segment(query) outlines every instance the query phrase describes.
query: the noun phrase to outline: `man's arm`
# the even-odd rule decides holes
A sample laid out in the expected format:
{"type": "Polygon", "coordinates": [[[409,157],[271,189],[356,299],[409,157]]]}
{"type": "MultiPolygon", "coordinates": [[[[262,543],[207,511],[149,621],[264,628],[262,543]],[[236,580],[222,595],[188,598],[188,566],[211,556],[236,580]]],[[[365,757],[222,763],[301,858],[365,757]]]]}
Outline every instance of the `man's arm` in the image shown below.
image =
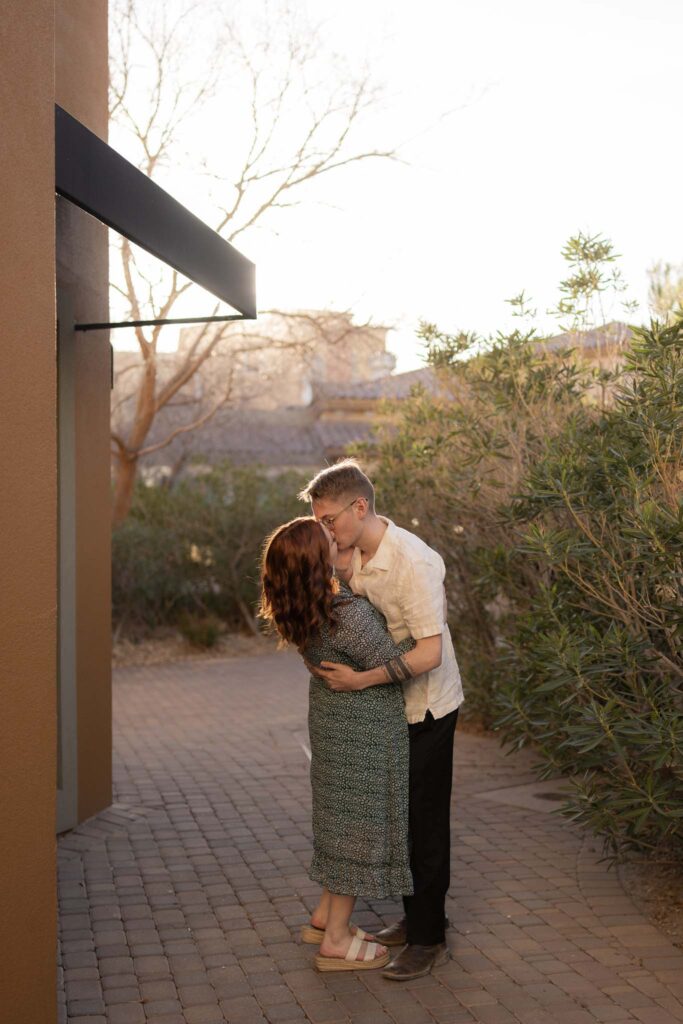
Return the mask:
{"type": "Polygon", "coordinates": [[[415,648],[405,654],[395,658],[379,667],[358,672],[345,665],[325,661],[313,669],[315,674],[325,680],[330,689],[343,692],[360,690],[372,686],[395,682],[403,682],[436,668],[442,663],[442,636],[441,633],[417,640],[415,648]]]}

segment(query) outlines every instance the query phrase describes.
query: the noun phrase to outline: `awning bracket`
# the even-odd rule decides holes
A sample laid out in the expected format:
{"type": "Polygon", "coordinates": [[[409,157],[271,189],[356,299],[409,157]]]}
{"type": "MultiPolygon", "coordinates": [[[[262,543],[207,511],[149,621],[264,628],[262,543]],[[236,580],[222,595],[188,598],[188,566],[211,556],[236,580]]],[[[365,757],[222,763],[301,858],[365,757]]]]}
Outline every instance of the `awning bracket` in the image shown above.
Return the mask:
{"type": "Polygon", "coordinates": [[[157,319],[111,322],[75,324],[74,331],[108,330],[122,328],[187,324],[240,321],[251,320],[256,318],[240,315],[231,315],[185,318],[157,319]]]}

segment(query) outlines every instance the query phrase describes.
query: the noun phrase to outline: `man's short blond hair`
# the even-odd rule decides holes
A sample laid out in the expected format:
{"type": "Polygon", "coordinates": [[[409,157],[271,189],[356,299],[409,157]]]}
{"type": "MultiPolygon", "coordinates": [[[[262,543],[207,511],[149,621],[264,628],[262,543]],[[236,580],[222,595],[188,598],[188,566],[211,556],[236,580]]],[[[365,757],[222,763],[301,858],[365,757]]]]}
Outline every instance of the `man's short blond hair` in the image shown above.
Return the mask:
{"type": "Polygon", "coordinates": [[[328,499],[342,499],[351,500],[357,497],[363,497],[367,499],[370,511],[374,512],[375,502],[374,487],[355,459],[346,458],[319,472],[306,486],[299,494],[300,500],[309,501],[328,499]]]}

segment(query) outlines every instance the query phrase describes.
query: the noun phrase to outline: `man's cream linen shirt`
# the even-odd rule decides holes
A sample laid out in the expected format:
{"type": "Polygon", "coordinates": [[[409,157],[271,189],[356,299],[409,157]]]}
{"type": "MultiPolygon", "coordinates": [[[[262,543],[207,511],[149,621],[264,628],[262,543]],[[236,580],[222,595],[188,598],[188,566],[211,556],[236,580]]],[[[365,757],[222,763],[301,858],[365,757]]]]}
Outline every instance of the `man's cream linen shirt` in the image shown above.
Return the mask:
{"type": "Polygon", "coordinates": [[[449,629],[444,620],[444,589],[445,566],[441,556],[413,534],[397,526],[389,519],[379,517],[389,525],[374,556],[363,567],[360,549],[356,548],[353,555],[350,585],[354,592],[365,597],[384,614],[392,638],[398,643],[409,636],[416,640],[442,633],[442,660],[440,666],[403,684],[408,724],[423,721],[429,709],[436,720],[456,709],[464,699],[462,684],[449,629]]]}

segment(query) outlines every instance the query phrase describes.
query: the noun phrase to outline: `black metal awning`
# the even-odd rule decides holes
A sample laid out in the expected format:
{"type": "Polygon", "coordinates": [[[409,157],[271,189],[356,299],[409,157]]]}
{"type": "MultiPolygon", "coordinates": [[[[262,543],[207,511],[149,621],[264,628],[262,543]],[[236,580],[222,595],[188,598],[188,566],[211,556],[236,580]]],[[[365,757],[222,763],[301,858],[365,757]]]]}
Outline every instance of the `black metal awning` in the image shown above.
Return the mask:
{"type": "MultiPolygon", "coordinates": [[[[56,192],[204,288],[240,312],[238,317],[191,318],[195,322],[213,319],[256,319],[255,266],[235,248],[62,108],[55,106],[56,192]]],[[[129,324],[103,325],[78,325],[81,329],[129,324]]]]}

